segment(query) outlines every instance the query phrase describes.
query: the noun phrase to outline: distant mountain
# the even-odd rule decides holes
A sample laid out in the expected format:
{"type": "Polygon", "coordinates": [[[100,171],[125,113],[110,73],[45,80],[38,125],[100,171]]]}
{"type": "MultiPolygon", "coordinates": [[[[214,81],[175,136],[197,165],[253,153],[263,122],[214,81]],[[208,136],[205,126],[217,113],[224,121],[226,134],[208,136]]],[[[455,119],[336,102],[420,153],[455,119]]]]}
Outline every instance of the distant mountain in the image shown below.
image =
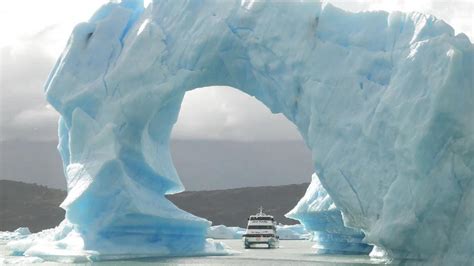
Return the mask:
{"type": "Polygon", "coordinates": [[[233,189],[190,192],[183,192],[178,194],[166,196],[175,204],[182,209],[194,214],[212,221],[214,225],[223,224],[229,226],[235,226],[246,227],[248,217],[252,214],[257,213],[259,207],[262,206],[265,213],[273,215],[278,222],[285,224],[295,224],[299,222],[283,216],[295,206],[305,193],[309,183],[277,186],[251,187],[233,189]]]}
{"type": "MultiPolygon", "coordinates": [[[[207,190],[257,186],[280,185],[309,182],[314,171],[311,160],[311,153],[302,141],[265,141],[244,142],[221,140],[172,140],[171,145],[172,154],[175,165],[183,183],[187,190],[207,190]]],[[[54,188],[65,189],[66,185],[61,160],[56,147],[58,143],[54,141],[44,142],[35,142],[23,140],[0,141],[0,178],[4,179],[44,185],[54,188]]]]}
{"type": "Polygon", "coordinates": [[[5,179],[19,181],[29,183],[34,183],[47,186],[53,188],[66,189],[66,183],[63,171],[63,168],[59,153],[56,148],[57,142],[53,141],[45,142],[36,142],[24,140],[10,140],[0,142],[0,179],[5,179]]]}
{"type": "Polygon", "coordinates": [[[31,232],[35,232],[56,226],[59,222],[63,220],[65,212],[59,206],[66,196],[66,192],[58,189],[53,189],[35,184],[29,184],[20,182],[5,180],[0,180],[0,231],[11,231],[24,226],[29,227],[31,232]]]}
{"type": "MultiPolygon", "coordinates": [[[[284,214],[292,208],[303,195],[309,183],[304,184],[277,186],[255,187],[221,190],[199,191],[190,191],[168,196],[171,201],[181,208],[196,215],[212,221],[214,225],[223,224],[229,226],[245,226],[249,215],[256,213],[259,206],[263,206],[266,213],[274,215],[277,221],[286,224],[294,224],[298,221],[285,218],[284,214]]],[[[40,185],[4,180],[0,180],[0,231],[12,231],[19,227],[24,226],[28,227],[34,232],[53,227],[60,223],[64,217],[64,210],[58,207],[65,197],[67,192],[61,190],[48,188],[40,185]]]]}

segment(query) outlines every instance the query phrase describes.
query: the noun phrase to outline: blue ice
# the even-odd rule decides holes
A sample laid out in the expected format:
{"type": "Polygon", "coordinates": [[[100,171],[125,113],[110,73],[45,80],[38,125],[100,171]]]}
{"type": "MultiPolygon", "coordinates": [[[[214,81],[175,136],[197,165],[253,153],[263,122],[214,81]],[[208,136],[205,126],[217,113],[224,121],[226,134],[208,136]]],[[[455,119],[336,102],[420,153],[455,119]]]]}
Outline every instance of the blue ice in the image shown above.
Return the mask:
{"type": "Polygon", "coordinates": [[[297,220],[301,221],[306,229],[313,232],[312,239],[315,243],[314,247],[317,254],[333,254],[368,255],[372,250],[373,246],[366,243],[364,240],[365,235],[360,229],[348,228],[344,224],[341,211],[337,209],[331,198],[321,184],[316,174],[313,174],[311,183],[302,199],[298,203],[286,216],[297,220]]]}
{"type": "MultiPolygon", "coordinates": [[[[76,26],[64,51],[53,69],[45,86],[46,98],[61,115],[59,123],[59,147],[68,186],[68,195],[61,207],[66,210],[66,219],[59,227],[9,244],[10,248],[27,255],[59,260],[94,260],[149,256],[176,256],[225,253],[225,248],[204,238],[211,222],[182,211],[164,197],[184,189],[173,165],[169,150],[169,138],[186,91],[207,86],[231,86],[255,97],[275,113],[282,113],[296,126],[311,150],[315,169],[321,183],[342,215],[344,226],[363,231],[366,242],[384,249],[391,258],[427,260],[441,264],[461,264],[473,260],[474,222],[474,132],[473,45],[464,34],[455,35],[452,27],[435,17],[418,13],[380,12],[351,13],[318,1],[241,1],[193,0],[155,1],[146,7],[138,0],[104,4],[89,20],[76,26]]],[[[301,221],[309,225],[314,216],[309,216],[301,221]]],[[[318,237],[330,241],[326,234],[318,237]]]]}

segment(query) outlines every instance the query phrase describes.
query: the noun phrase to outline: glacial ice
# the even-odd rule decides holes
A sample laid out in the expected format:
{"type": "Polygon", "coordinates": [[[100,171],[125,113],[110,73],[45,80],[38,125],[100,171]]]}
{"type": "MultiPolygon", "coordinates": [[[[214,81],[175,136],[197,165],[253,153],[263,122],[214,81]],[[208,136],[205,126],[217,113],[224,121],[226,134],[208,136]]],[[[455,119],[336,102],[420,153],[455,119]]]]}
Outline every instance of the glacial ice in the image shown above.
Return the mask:
{"type": "Polygon", "coordinates": [[[280,240],[295,240],[310,239],[311,237],[311,233],[307,231],[305,227],[301,224],[296,224],[292,225],[277,225],[277,236],[278,234],[280,240]]]}
{"type": "Polygon", "coordinates": [[[311,183],[302,199],[298,203],[286,216],[301,221],[306,229],[313,232],[312,240],[317,243],[313,246],[318,254],[369,254],[372,250],[372,246],[363,241],[364,235],[360,229],[356,229],[345,227],[343,221],[341,213],[336,207],[330,196],[320,183],[317,175],[313,174],[311,183]]]}
{"type": "MultiPolygon", "coordinates": [[[[295,240],[308,239],[311,237],[309,232],[305,228],[302,224],[288,225],[284,225],[280,224],[275,227],[280,240],[295,240]]],[[[235,227],[228,227],[224,225],[216,225],[209,228],[207,233],[207,237],[215,239],[241,239],[246,230],[245,228],[235,227]]]]}
{"type": "Polygon", "coordinates": [[[6,265],[10,264],[21,265],[28,265],[40,263],[43,263],[44,261],[43,259],[36,257],[12,257],[8,258],[0,258],[0,265],[6,265]]]}
{"type": "Polygon", "coordinates": [[[31,233],[28,227],[21,227],[12,232],[6,231],[0,231],[0,242],[3,242],[8,241],[21,239],[26,237],[31,234],[31,233]]]}
{"type": "Polygon", "coordinates": [[[240,239],[245,232],[245,228],[235,227],[228,227],[224,225],[215,225],[217,226],[212,226],[208,229],[207,236],[207,237],[215,239],[240,239]]]}
{"type": "Polygon", "coordinates": [[[342,214],[345,226],[362,229],[368,242],[383,248],[391,258],[428,260],[442,263],[461,264],[474,260],[474,132],[473,45],[463,33],[455,36],[452,27],[434,17],[417,13],[375,12],[350,13],[330,5],[308,0],[295,2],[278,1],[156,0],[145,9],[140,0],[126,0],[104,5],[86,22],[76,26],[65,49],[44,86],[47,99],[61,115],[59,123],[59,148],[68,185],[68,196],[62,204],[70,231],[65,235],[61,229],[54,229],[49,239],[35,241],[24,253],[43,253],[42,258],[57,259],[71,255],[93,259],[166,255],[173,256],[223,253],[220,245],[204,240],[211,222],[182,211],[163,196],[184,190],[169,154],[169,139],[185,92],[197,88],[220,85],[233,87],[257,98],[273,112],[283,114],[296,125],[312,152],[315,170],[322,184],[342,214]]]}

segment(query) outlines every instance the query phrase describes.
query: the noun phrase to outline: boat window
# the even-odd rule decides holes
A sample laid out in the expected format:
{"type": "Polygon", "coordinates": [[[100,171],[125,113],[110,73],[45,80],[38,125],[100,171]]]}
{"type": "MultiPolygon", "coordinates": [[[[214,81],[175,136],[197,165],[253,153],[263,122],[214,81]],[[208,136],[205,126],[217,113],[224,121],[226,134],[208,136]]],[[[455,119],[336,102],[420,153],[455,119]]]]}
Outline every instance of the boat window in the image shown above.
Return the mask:
{"type": "Polygon", "coordinates": [[[243,235],[243,237],[273,237],[276,235],[272,234],[247,234],[243,235]]]}
{"type": "Polygon", "coordinates": [[[274,227],[270,225],[250,225],[249,224],[248,229],[274,229],[274,227]]]}
{"type": "Polygon", "coordinates": [[[250,220],[269,220],[273,221],[274,219],[271,217],[250,217],[250,220]]]}

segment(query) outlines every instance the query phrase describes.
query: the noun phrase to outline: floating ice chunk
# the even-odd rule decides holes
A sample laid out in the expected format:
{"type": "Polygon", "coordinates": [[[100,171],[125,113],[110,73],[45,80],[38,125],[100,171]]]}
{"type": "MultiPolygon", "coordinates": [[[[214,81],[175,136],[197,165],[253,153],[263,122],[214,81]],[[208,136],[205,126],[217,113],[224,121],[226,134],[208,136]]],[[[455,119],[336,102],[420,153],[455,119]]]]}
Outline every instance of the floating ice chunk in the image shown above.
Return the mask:
{"type": "Polygon", "coordinates": [[[16,233],[19,235],[23,235],[23,236],[31,234],[31,233],[28,227],[22,227],[18,228],[13,232],[16,233]]]}
{"type": "Polygon", "coordinates": [[[218,225],[216,226],[211,226],[208,230],[207,237],[215,239],[241,239],[243,234],[245,233],[245,229],[244,228],[236,227],[228,227],[224,225],[218,225]]]}
{"type": "MultiPolygon", "coordinates": [[[[276,226],[277,230],[277,234],[281,240],[291,240],[310,239],[311,235],[304,227],[304,226],[300,224],[292,225],[283,225],[281,224],[276,226]]],[[[228,227],[224,225],[219,225],[215,226],[211,226],[208,231],[207,237],[215,239],[241,239],[243,234],[245,234],[246,229],[238,227],[228,227]]]]}
{"type": "Polygon", "coordinates": [[[17,265],[26,265],[39,263],[43,263],[44,261],[43,259],[36,257],[10,257],[6,258],[0,258],[0,265],[10,265],[8,264],[17,265]]]}
{"type": "MultiPolygon", "coordinates": [[[[128,252],[111,252],[116,250],[114,245],[110,246],[104,245],[101,249],[109,251],[104,254],[91,250],[84,246],[84,240],[82,235],[78,233],[76,227],[67,222],[62,222],[58,227],[42,231],[41,232],[29,235],[24,238],[8,242],[7,249],[10,250],[10,255],[17,256],[24,255],[30,257],[37,257],[49,260],[57,261],[63,263],[71,263],[91,261],[124,259],[159,256],[173,256],[169,249],[165,249],[159,246],[149,245],[144,253],[128,252]]],[[[187,254],[192,255],[222,255],[229,254],[233,251],[223,244],[209,239],[204,241],[204,247],[193,253],[189,253],[190,247],[187,254]]],[[[187,244],[193,244],[192,242],[187,244]]]]}
{"type": "Polygon", "coordinates": [[[21,239],[26,237],[31,234],[29,228],[25,227],[21,227],[15,230],[16,231],[10,232],[6,231],[0,232],[0,241],[7,241],[21,239]]]}
{"type": "Polygon", "coordinates": [[[290,225],[283,225],[279,224],[281,225],[277,225],[277,234],[281,240],[295,240],[310,239],[311,237],[311,233],[306,230],[304,226],[300,224],[290,225]]]}
{"type": "Polygon", "coordinates": [[[312,231],[312,240],[317,243],[313,246],[318,254],[368,254],[372,251],[372,246],[367,244],[364,240],[364,235],[361,230],[357,229],[349,228],[344,225],[341,213],[337,208],[327,192],[322,186],[316,174],[313,174],[311,183],[302,199],[298,203],[286,216],[300,221],[308,231],[312,231]]]}

